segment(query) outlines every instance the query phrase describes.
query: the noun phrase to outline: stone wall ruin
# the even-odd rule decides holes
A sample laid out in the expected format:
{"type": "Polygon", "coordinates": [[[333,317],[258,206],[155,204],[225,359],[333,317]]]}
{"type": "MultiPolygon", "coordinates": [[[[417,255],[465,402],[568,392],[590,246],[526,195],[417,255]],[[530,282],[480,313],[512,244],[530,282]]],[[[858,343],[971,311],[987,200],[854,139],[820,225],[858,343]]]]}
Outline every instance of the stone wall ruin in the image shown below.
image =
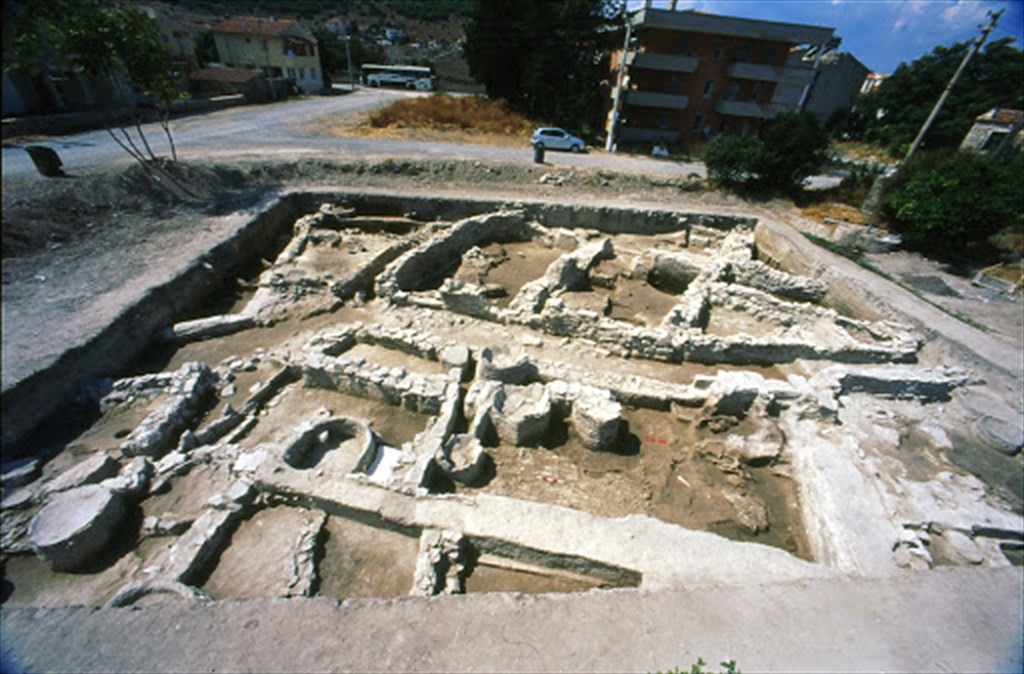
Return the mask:
{"type": "MultiPolygon", "coordinates": [[[[752,218],[543,205],[447,202],[375,196],[306,194],[289,196],[293,216],[277,246],[266,231],[250,254],[271,257],[233,313],[184,319],[158,314],[150,332],[168,364],[164,370],[86,384],[96,415],[57,454],[32,457],[3,474],[3,571],[16,587],[73,570],[87,603],[223,600],[250,580],[272,597],[432,595],[480,588],[516,590],[518,577],[542,578],[546,591],[631,586],[662,588],[697,582],[741,583],[848,573],[894,573],[946,564],[1002,566],[1023,537],[1020,505],[942,458],[950,441],[938,410],[972,382],[969,373],[915,366],[922,339],[909,326],[848,316],[824,305],[826,286],[758,260],[752,218]],[[361,575],[375,554],[385,560],[378,576],[361,575]],[[266,556],[266,569],[243,566],[250,555],[266,556]],[[907,458],[911,442],[930,464],[907,458]],[[899,432],[895,414],[917,435],[899,432]]],[[[59,603],[64,595],[42,588],[37,595],[59,603]]]]}

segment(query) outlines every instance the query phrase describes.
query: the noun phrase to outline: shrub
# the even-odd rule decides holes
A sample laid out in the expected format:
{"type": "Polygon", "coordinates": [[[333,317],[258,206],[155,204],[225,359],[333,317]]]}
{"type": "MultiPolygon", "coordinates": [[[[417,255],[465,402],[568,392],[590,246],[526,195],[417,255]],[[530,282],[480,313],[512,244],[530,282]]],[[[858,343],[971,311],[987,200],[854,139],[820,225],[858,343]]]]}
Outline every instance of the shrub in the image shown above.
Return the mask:
{"type": "Polygon", "coordinates": [[[902,169],[887,187],[883,199],[884,210],[909,247],[948,253],[963,253],[969,245],[983,241],[1010,225],[1019,225],[1024,209],[1024,189],[1022,185],[1022,162],[1019,155],[997,164],[989,163],[985,157],[971,153],[938,153],[921,155],[902,169]]]}
{"type": "Polygon", "coordinates": [[[767,122],[761,131],[760,138],[764,146],[759,171],[761,183],[768,189],[788,192],[800,189],[804,180],[822,167],[826,160],[825,152],[829,144],[827,134],[812,114],[804,113],[783,113],[767,122]]]}
{"type": "Polygon", "coordinates": [[[791,193],[800,190],[804,180],[820,168],[826,160],[827,134],[810,113],[783,113],[766,123],[758,137],[742,136],[729,136],[714,138],[705,149],[704,159],[711,179],[727,186],[748,186],[767,191],[791,193]]]}
{"type": "Polygon", "coordinates": [[[762,144],[755,136],[718,136],[704,147],[704,160],[710,178],[714,181],[727,186],[738,186],[756,177],[763,148],[762,144]]]}

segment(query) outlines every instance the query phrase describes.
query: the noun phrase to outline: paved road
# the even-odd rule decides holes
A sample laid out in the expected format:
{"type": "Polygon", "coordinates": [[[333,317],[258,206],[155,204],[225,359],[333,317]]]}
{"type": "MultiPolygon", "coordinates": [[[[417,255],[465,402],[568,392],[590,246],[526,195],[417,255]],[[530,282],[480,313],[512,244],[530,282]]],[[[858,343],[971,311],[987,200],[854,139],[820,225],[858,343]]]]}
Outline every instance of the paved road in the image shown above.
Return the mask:
{"type": "MultiPolygon", "coordinates": [[[[374,89],[362,89],[348,95],[309,98],[273,104],[232,108],[176,120],[172,127],[180,158],[184,160],[210,160],[247,157],[270,158],[275,155],[323,157],[339,160],[370,158],[441,158],[530,163],[534,155],[528,145],[513,148],[372,138],[341,138],[321,135],[310,128],[319,120],[349,120],[400,98],[425,95],[412,92],[374,89]]],[[[74,174],[109,163],[130,163],[130,159],[102,129],[84,133],[47,139],[36,143],[57,149],[68,173],[74,174]]],[[[601,167],[622,171],[684,175],[691,173],[706,174],[702,163],[686,163],[610,154],[600,150],[578,155],[548,152],[546,161],[557,166],[567,165],[601,167]]],[[[2,151],[4,181],[37,175],[28,155],[18,146],[5,146],[2,151]]],[[[163,131],[155,124],[143,126],[158,152],[167,152],[163,131]]]]}

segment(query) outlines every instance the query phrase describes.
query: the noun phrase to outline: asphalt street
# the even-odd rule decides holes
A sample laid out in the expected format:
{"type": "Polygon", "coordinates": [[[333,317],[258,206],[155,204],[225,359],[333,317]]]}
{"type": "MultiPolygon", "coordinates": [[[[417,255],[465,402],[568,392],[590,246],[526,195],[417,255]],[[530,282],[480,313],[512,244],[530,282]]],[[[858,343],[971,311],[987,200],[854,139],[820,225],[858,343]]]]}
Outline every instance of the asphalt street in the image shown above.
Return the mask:
{"type": "MultiPolygon", "coordinates": [[[[243,106],[181,118],[172,122],[173,135],[180,159],[190,161],[249,158],[258,159],[303,156],[344,160],[397,158],[410,159],[450,159],[529,163],[533,161],[533,150],[525,141],[521,147],[501,147],[377,138],[328,136],[315,130],[318,121],[350,121],[400,98],[426,94],[384,89],[360,89],[351,94],[306,98],[270,104],[243,106]]],[[[75,174],[100,166],[132,161],[104,129],[71,135],[33,139],[30,143],[52,147],[60,156],[66,172],[75,174]]],[[[677,175],[706,174],[702,163],[681,163],[667,160],[607,153],[599,148],[585,153],[547,152],[546,162],[556,166],[602,167],[614,170],[677,175]]],[[[5,145],[2,150],[4,181],[38,175],[23,146],[26,142],[5,145]]],[[[143,126],[156,152],[169,154],[163,131],[156,123],[143,126]]]]}

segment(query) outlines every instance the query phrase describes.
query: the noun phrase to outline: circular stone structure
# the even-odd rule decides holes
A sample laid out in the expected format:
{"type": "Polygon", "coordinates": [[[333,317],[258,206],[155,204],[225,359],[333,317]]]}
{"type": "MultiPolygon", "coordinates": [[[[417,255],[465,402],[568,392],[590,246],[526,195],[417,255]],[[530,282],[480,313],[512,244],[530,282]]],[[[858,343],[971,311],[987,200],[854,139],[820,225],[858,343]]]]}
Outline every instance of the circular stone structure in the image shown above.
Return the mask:
{"type": "Polygon", "coordinates": [[[87,485],[51,495],[46,504],[32,520],[28,532],[30,544],[38,556],[56,571],[70,571],[79,569],[99,555],[106,547],[124,516],[126,511],[121,495],[98,485],[87,485]]]}

